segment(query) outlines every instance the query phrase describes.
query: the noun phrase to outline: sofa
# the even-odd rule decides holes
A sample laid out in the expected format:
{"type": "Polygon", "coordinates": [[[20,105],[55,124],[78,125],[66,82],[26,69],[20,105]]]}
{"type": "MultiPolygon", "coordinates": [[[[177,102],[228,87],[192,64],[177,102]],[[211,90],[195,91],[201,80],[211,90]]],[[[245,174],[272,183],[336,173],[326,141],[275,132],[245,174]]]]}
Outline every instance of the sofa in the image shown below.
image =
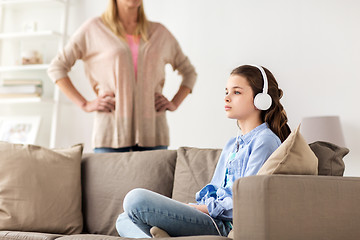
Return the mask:
{"type": "MultiPolygon", "coordinates": [[[[182,147],[176,150],[164,150],[124,153],[78,154],[81,147],[77,146],[75,155],[80,158],[81,184],[66,185],[69,177],[60,176],[66,187],[58,183],[53,195],[66,189],[68,195],[59,193],[52,202],[64,197],[61,203],[70,200],[70,208],[77,207],[82,219],[77,215],[70,220],[57,226],[61,231],[53,228],[43,229],[42,225],[58,224],[51,216],[52,203],[38,218],[44,218],[42,222],[38,223],[26,217],[22,222],[6,226],[8,219],[25,217],[20,213],[12,213],[3,206],[7,203],[4,196],[11,196],[4,193],[6,188],[1,176],[9,172],[0,172],[0,239],[49,240],[55,239],[64,240],[98,239],[105,240],[125,239],[118,236],[114,225],[118,215],[123,212],[122,203],[127,192],[137,187],[149,189],[182,202],[194,202],[194,194],[210,181],[220,154],[221,149],[202,149],[191,147],[182,147]],[[79,190],[80,201],[72,199],[70,195],[79,190]],[[73,219],[76,223],[62,231],[73,219]],[[7,211],[9,216],[3,217],[7,211]]],[[[304,239],[311,240],[360,239],[360,177],[342,177],[344,166],[342,159],[349,150],[322,141],[309,146],[318,160],[316,166],[318,175],[307,175],[279,174],[266,174],[247,177],[237,180],[233,185],[234,203],[233,236],[234,240],[259,240],[304,239]]],[[[19,159],[15,152],[25,149],[26,153],[24,159],[33,154],[39,159],[45,154],[29,153],[29,146],[15,146],[11,145],[13,152],[0,160],[0,164],[15,166],[14,158],[19,159]],[[8,157],[9,162],[1,162],[8,157]]],[[[46,185],[55,175],[68,171],[77,171],[75,167],[56,167],[52,173],[51,164],[44,169],[52,174],[45,176],[47,180],[40,180],[46,185]]],[[[45,161],[65,156],[69,160],[69,153],[62,150],[54,153],[40,147],[33,147],[32,151],[49,151],[47,156],[39,166],[43,166],[45,161]]],[[[175,238],[180,240],[185,239],[223,240],[232,238],[217,236],[190,236],[175,238]]],[[[296,158],[287,152],[288,161],[296,158]]],[[[31,162],[28,168],[38,164],[31,162]]],[[[25,184],[37,176],[25,180],[25,184]]],[[[12,169],[15,173],[20,165],[12,169]]],[[[3,149],[10,148],[4,143],[3,149]]],[[[295,151],[295,155],[301,155],[302,149],[300,153],[295,151]]],[[[48,202],[40,204],[45,207],[48,202]]],[[[64,210],[57,207],[56,211],[64,210]]],[[[0,143],[0,153],[3,148],[0,143]]],[[[30,161],[26,159],[23,165],[30,161]]]]}

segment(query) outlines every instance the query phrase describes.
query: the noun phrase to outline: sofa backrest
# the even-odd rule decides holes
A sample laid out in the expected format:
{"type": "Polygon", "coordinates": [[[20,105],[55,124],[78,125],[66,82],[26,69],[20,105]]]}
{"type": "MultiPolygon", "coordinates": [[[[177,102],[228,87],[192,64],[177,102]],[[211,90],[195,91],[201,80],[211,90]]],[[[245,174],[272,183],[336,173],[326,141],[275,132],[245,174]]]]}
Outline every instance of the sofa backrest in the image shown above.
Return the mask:
{"type": "MultiPolygon", "coordinates": [[[[119,214],[123,212],[122,204],[126,193],[135,188],[143,188],[151,190],[185,203],[195,202],[195,194],[202,188],[211,181],[214,171],[222,150],[220,149],[203,149],[191,147],[182,147],[177,150],[164,150],[140,152],[122,153],[84,154],[82,161],[83,214],[84,216],[84,232],[96,234],[101,234],[118,236],[115,227],[115,223],[119,214]]],[[[317,143],[309,145],[322,163],[319,166],[319,173],[325,173],[324,166],[334,162],[341,162],[343,157],[349,151],[346,149],[335,149],[326,145],[317,143]]],[[[327,171],[325,175],[334,175],[334,163],[332,163],[332,172],[327,171]]],[[[343,167],[340,163],[339,167],[343,167]]]]}
{"type": "Polygon", "coordinates": [[[123,212],[123,200],[125,196],[131,189],[138,188],[145,188],[159,193],[166,196],[171,197],[172,193],[176,158],[176,150],[159,150],[155,151],[122,153],[84,154],[82,161],[82,184],[83,204],[84,232],[88,233],[118,236],[115,226],[116,220],[119,214],[123,212]]]}

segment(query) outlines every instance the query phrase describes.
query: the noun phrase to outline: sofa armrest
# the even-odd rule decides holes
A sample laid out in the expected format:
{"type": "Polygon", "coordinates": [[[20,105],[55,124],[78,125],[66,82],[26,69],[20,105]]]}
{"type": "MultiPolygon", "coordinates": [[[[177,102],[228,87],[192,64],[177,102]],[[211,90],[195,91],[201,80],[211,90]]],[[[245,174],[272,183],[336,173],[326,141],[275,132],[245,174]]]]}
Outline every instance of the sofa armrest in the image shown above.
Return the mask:
{"type": "Polygon", "coordinates": [[[325,239],[330,240],[347,239],[360,239],[360,178],[356,177],[301,176],[299,175],[271,175],[267,176],[254,176],[242,178],[236,181],[233,186],[234,202],[234,240],[241,240],[249,239],[256,240],[280,240],[284,239],[299,240],[314,240],[325,239]]]}

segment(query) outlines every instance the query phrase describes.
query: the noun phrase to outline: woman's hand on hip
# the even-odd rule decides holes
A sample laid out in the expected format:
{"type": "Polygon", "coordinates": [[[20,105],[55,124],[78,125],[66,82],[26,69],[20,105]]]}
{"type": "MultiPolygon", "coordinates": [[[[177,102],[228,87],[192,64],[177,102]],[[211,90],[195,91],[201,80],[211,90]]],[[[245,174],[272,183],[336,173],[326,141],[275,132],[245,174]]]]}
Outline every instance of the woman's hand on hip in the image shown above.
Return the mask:
{"type": "Polygon", "coordinates": [[[157,112],[160,112],[168,110],[171,111],[175,111],[177,108],[176,104],[171,101],[169,101],[166,97],[159,93],[155,93],[155,108],[157,112]]]}
{"type": "Polygon", "coordinates": [[[87,102],[86,103],[83,107],[83,110],[87,112],[99,111],[100,112],[111,112],[115,110],[115,95],[112,93],[106,93],[99,95],[95,100],[87,102]]]}

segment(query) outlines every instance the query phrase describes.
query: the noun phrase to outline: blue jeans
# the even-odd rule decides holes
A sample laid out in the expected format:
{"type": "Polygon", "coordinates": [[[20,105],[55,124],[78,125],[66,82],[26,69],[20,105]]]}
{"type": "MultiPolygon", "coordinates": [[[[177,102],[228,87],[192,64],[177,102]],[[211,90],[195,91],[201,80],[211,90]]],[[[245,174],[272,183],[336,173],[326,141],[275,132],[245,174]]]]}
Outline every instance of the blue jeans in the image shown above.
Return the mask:
{"type": "Polygon", "coordinates": [[[165,146],[145,147],[140,147],[142,146],[135,145],[135,146],[119,148],[110,148],[104,147],[98,148],[94,148],[94,153],[100,153],[117,152],[125,152],[142,151],[159,150],[165,150],[169,147],[165,146]]]}
{"type": "Polygon", "coordinates": [[[130,191],[125,197],[123,205],[124,213],[120,214],[116,223],[116,228],[120,236],[124,237],[139,238],[150,237],[150,228],[156,226],[164,230],[172,237],[202,235],[218,235],[227,236],[231,229],[226,223],[220,220],[211,218],[210,216],[192,207],[154,192],[144,189],[139,188],[130,191]],[[216,223],[217,227],[213,224],[216,223]],[[217,229],[219,229],[220,235],[217,229]]]}

